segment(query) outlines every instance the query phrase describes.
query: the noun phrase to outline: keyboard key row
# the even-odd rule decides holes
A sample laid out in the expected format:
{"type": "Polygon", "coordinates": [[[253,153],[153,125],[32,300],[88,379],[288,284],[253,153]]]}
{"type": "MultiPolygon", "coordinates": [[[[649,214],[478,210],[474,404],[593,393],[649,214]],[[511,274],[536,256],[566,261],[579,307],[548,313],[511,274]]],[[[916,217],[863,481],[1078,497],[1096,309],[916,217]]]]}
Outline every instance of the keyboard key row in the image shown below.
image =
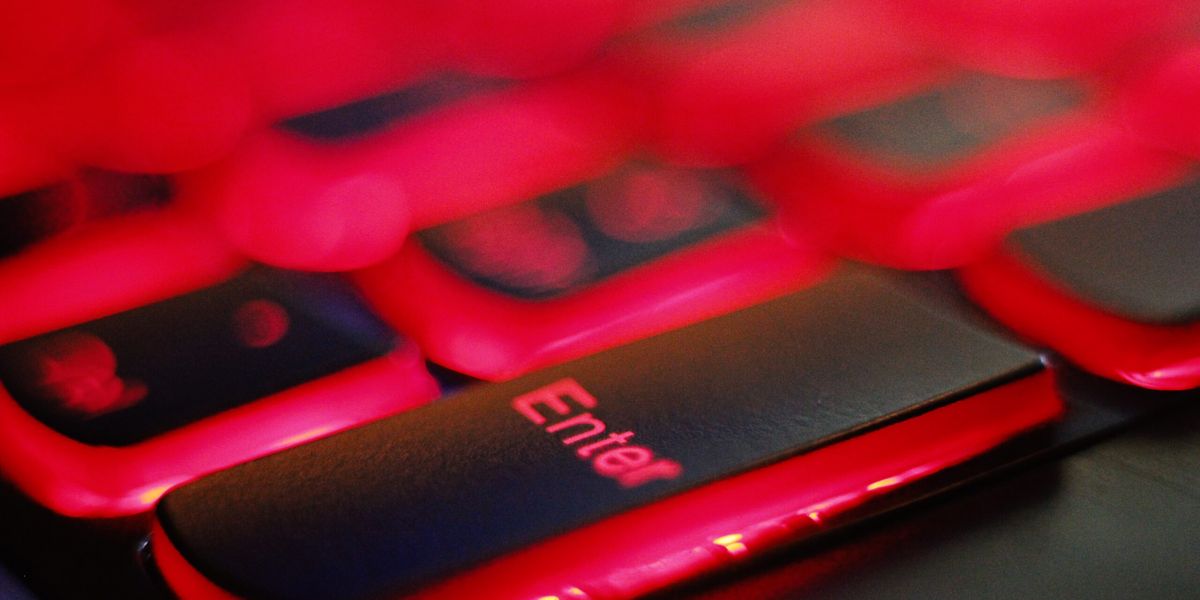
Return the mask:
{"type": "MultiPolygon", "coordinates": [[[[909,13],[931,14],[926,1],[882,8],[872,1],[783,3],[772,0],[673,3],[658,7],[626,0],[555,2],[524,0],[488,12],[470,3],[402,3],[256,0],[219,12],[207,7],[166,8],[91,0],[75,0],[81,10],[114,15],[93,21],[94,32],[72,19],[51,25],[49,15],[14,9],[12,51],[79,33],[78,42],[61,42],[64,55],[95,54],[51,83],[15,87],[0,94],[0,194],[17,194],[67,177],[79,164],[135,172],[179,172],[211,163],[239,146],[245,135],[287,119],[412,86],[442,71],[511,79],[554,74],[586,65],[617,63],[627,72],[618,86],[641,89],[653,107],[647,142],[672,161],[699,166],[725,165],[759,158],[799,126],[897,98],[945,70],[976,69],[1029,80],[1055,76],[1116,76],[1149,63],[1187,43],[1186,27],[1200,11],[1191,1],[1164,1],[1136,10],[1114,5],[1055,7],[1039,11],[971,2],[956,10],[937,8],[947,21],[930,32],[912,23],[909,13]],[[1093,63],[1119,50],[1139,59],[1098,70],[1093,63]],[[964,47],[959,32],[988,36],[993,45],[964,47]],[[1041,57],[1061,68],[1012,67],[1041,57]],[[49,39],[26,36],[43,30],[49,39]],[[990,68],[1003,60],[1010,68],[990,68]]],[[[80,63],[48,51],[32,64],[80,63]]]]}
{"type": "Polygon", "coordinates": [[[1059,414],[1062,409],[1036,352],[1002,340],[962,320],[939,315],[876,277],[845,271],[806,291],[506,382],[475,387],[443,402],[220,473],[167,495],[157,514],[162,522],[152,542],[161,570],[177,592],[192,597],[226,597],[215,586],[246,597],[328,598],[392,597],[493,559],[501,559],[465,582],[450,580],[429,594],[451,599],[481,588],[498,597],[540,597],[579,588],[578,597],[624,597],[645,592],[743,552],[760,552],[892,488],[956,464],[1059,414]]]}

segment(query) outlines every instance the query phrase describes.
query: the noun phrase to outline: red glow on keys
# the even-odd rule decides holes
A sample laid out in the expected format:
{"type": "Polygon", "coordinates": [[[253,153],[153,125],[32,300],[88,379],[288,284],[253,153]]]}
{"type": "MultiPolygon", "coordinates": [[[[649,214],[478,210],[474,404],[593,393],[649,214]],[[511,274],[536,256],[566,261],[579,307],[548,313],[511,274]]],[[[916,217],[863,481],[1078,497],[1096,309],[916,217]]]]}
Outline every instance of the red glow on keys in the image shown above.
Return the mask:
{"type": "Polygon", "coordinates": [[[584,278],[589,261],[589,250],[577,226],[566,215],[530,204],[521,204],[502,208],[444,226],[449,251],[453,253],[457,262],[476,275],[498,280],[508,285],[545,291],[565,289],[584,278]]]}
{"type": "Polygon", "coordinates": [[[520,90],[507,90],[470,97],[399,123],[391,129],[353,144],[320,143],[277,132],[263,134],[214,167],[192,174],[181,180],[183,200],[208,206],[233,244],[255,259],[282,267],[316,270],[349,270],[375,263],[396,252],[411,228],[429,227],[498,206],[514,203],[604,173],[631,150],[639,114],[629,95],[609,77],[594,74],[540,83],[520,90]]]}
{"type": "Polygon", "coordinates": [[[121,9],[111,0],[47,0],[36,2],[6,2],[0,5],[0,94],[8,88],[26,87],[47,84],[66,73],[72,73],[95,54],[113,41],[128,25],[121,9]]]}
{"type": "Polygon", "coordinates": [[[693,166],[721,166],[759,159],[802,124],[880,102],[928,81],[941,70],[925,53],[897,35],[861,2],[844,0],[819,0],[810,2],[764,3],[734,22],[710,28],[666,24],[634,39],[617,53],[652,98],[653,119],[647,124],[653,147],[671,161],[693,166]]]}
{"type": "Polygon", "coordinates": [[[88,416],[96,416],[130,406],[143,399],[148,391],[144,384],[136,381],[126,381],[117,375],[117,360],[109,346],[99,338],[86,333],[67,332],[49,338],[37,346],[26,359],[31,375],[32,386],[38,394],[52,401],[60,408],[88,416]]]}
{"type": "Polygon", "coordinates": [[[180,39],[146,37],[133,40],[101,60],[59,91],[62,114],[45,114],[42,126],[47,130],[64,129],[54,121],[63,120],[68,138],[47,140],[72,159],[91,165],[132,172],[172,172],[201,166],[223,155],[237,142],[249,124],[253,110],[242,77],[214,58],[224,54],[219,46],[200,43],[186,43],[180,39]]]}
{"type": "Polygon", "coordinates": [[[234,327],[237,337],[243,345],[252,348],[265,348],[275,344],[283,338],[289,330],[290,322],[288,315],[285,309],[277,303],[267,300],[254,300],[245,303],[237,309],[234,315],[234,327]]]}
{"type": "Polygon", "coordinates": [[[410,214],[407,197],[391,173],[355,161],[355,156],[363,153],[340,148],[317,149],[284,134],[263,134],[215,167],[181,179],[181,201],[202,204],[216,212],[217,224],[231,241],[252,257],[281,267],[320,270],[344,270],[367,264],[395,252],[409,230],[410,214]]]}
{"type": "Polygon", "coordinates": [[[1078,365],[1101,376],[1143,387],[1162,390],[1184,390],[1200,387],[1200,323],[1172,326],[1137,323],[1120,317],[1084,302],[1043,277],[1033,268],[1014,255],[1000,254],[988,260],[969,265],[959,271],[959,277],[971,298],[1008,327],[1040,344],[1053,348],[1078,365]]]}
{"type": "Polygon", "coordinates": [[[1124,99],[1124,114],[1131,129],[1148,144],[1171,149],[1200,158],[1200,96],[1200,47],[1193,47],[1165,61],[1130,87],[1124,99]]]}
{"type": "MultiPolygon", "coordinates": [[[[1015,228],[1121,202],[1178,179],[1191,165],[1185,159],[1147,146],[1115,122],[1097,100],[1072,106],[1037,88],[1054,83],[996,78],[967,94],[954,91],[979,76],[962,75],[897,103],[910,106],[906,111],[887,112],[893,107],[880,107],[827,122],[797,134],[781,152],[748,168],[754,184],[777,204],[785,222],[818,234],[821,242],[840,253],[864,260],[904,269],[937,269],[957,266],[986,256],[1015,228]],[[848,136],[837,124],[857,119],[866,121],[848,136]],[[935,141],[950,140],[942,151],[929,153],[935,141]],[[896,127],[894,119],[913,119],[907,127],[896,127]],[[937,100],[938,104],[913,102],[920,96],[937,100]],[[1009,90],[1002,96],[994,91],[1000,83],[1009,90]],[[1003,97],[1002,107],[991,106],[1003,97]]],[[[1078,93],[1087,99],[1101,91],[1080,81],[1078,93]]]]}
{"type": "Polygon", "coordinates": [[[609,237],[630,242],[649,242],[667,239],[704,224],[714,216],[710,211],[719,204],[709,196],[712,192],[696,173],[681,169],[641,168],[634,166],[619,174],[588,185],[586,202],[589,216],[599,230],[609,237]]]}
{"type": "Polygon", "coordinates": [[[631,0],[507,0],[503,2],[480,2],[473,0],[440,0],[441,9],[446,12],[445,34],[453,62],[468,71],[480,74],[514,77],[542,76],[558,72],[581,62],[597,52],[605,41],[620,29],[631,0]]]}
{"type": "MultiPolygon", "coordinates": [[[[1050,373],[1042,372],[874,431],[646,505],[513,552],[417,592],[413,598],[429,600],[487,597],[567,600],[571,599],[640,597],[686,579],[821,533],[823,527],[900,485],[907,484],[968,460],[1023,432],[1056,419],[1064,411],[1050,373]]],[[[232,597],[187,561],[157,521],[151,539],[156,564],[173,591],[186,600],[228,600],[232,597]]]]}
{"type": "Polygon", "coordinates": [[[95,319],[217,283],[229,277],[245,265],[244,258],[231,251],[221,238],[206,227],[176,209],[109,219],[81,229],[71,236],[62,236],[31,247],[22,253],[0,262],[0,280],[4,285],[0,298],[0,314],[21,315],[21,319],[0,319],[0,342],[7,342],[95,319]]]}
{"type": "Polygon", "coordinates": [[[735,310],[811,285],[825,276],[834,265],[832,258],[805,239],[786,240],[773,220],[733,231],[575,291],[563,297],[535,303],[497,293],[461,276],[417,244],[408,244],[396,256],[356,275],[356,280],[376,310],[397,328],[413,338],[434,361],[482,379],[501,380],[735,310]]]}
{"type": "Polygon", "coordinates": [[[1195,15],[1196,5],[1190,0],[1170,0],[1151,2],[1129,2],[1125,0],[1051,0],[1040,2],[1021,0],[883,0],[877,5],[881,13],[898,17],[895,24],[897,35],[912,36],[949,58],[970,66],[1005,75],[1028,77],[1054,77],[1109,66],[1122,52],[1136,49],[1139,44],[1172,36],[1195,15]]]}
{"type": "Polygon", "coordinates": [[[219,470],[348,428],[419,406],[438,396],[437,384],[427,372],[418,349],[406,344],[389,354],[209,417],[130,446],[97,448],[68,438],[51,429],[24,411],[4,389],[0,387],[0,471],[32,498],[64,515],[84,517],[112,517],[144,512],[170,488],[204,474],[219,470]]]}

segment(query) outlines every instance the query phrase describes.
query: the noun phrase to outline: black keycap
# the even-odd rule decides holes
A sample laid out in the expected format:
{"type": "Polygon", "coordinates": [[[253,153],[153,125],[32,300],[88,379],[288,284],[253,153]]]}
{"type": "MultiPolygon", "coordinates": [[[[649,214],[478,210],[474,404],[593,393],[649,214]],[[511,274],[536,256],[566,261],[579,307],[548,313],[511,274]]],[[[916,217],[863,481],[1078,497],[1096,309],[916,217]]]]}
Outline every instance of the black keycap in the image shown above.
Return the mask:
{"type": "Polygon", "coordinates": [[[220,586],[247,597],[355,598],[408,590],[535,542],[647,503],[897,421],[1040,371],[1044,367],[1034,352],[922,304],[871,274],[848,270],[807,291],[510,381],[472,388],[443,402],[210,476],[168,494],[157,513],[164,529],[184,557],[220,586]],[[600,460],[609,450],[643,448],[600,460]]]}
{"type": "Polygon", "coordinates": [[[395,335],[361,306],[344,284],[322,277],[255,268],[219,285],[67,328],[0,346],[0,381],[23,409],[59,433],[86,444],[113,446],[132,445],[187,424],[383,355],[393,349],[395,335]]]}
{"type": "Polygon", "coordinates": [[[1145,198],[1018,231],[1010,240],[1023,257],[1085,301],[1137,322],[1172,324],[1186,323],[1200,318],[1200,180],[1196,180],[1145,198]]]}

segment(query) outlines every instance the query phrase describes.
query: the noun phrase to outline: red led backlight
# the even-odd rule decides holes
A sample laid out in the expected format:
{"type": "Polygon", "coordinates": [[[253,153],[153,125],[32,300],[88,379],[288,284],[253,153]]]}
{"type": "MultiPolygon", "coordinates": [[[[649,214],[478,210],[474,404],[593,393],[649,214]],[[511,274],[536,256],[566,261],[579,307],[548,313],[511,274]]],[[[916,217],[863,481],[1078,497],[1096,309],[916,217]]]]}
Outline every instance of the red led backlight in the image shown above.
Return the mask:
{"type": "MultiPolygon", "coordinates": [[[[1047,372],[976,395],[896,424],[639,508],[512,553],[415,594],[415,598],[432,599],[477,597],[558,599],[621,598],[640,596],[693,576],[822,532],[824,524],[893,489],[954,466],[1026,430],[1056,418],[1064,410],[1047,372]]],[[[175,593],[186,600],[225,600],[236,597],[205,577],[188,562],[185,549],[176,548],[162,526],[157,524],[150,540],[157,566],[175,593]]]]}
{"type": "Polygon", "coordinates": [[[959,277],[974,301],[996,316],[1000,321],[1036,342],[1058,350],[1074,363],[1103,376],[1146,388],[1164,390],[1184,390],[1200,387],[1200,324],[1156,325],[1134,322],[1089,304],[1041,275],[1037,270],[1013,255],[1003,254],[960,269],[959,277]]]}

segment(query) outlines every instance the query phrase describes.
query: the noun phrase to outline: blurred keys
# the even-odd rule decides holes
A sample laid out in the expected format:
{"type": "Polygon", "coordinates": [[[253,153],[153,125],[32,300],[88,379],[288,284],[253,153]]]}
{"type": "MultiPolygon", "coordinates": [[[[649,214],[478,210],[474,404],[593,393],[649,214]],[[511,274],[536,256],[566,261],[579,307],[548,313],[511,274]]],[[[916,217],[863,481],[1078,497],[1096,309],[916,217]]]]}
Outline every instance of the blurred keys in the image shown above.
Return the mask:
{"type": "Polygon", "coordinates": [[[0,94],[9,93],[14,89],[46,84],[86,67],[88,59],[130,33],[132,24],[122,6],[111,0],[47,0],[42,2],[13,2],[0,6],[0,94]]]}
{"type": "Polygon", "coordinates": [[[763,209],[744,197],[744,192],[711,174],[634,162],[617,169],[601,179],[544,195],[532,201],[477,214],[461,220],[418,232],[420,243],[441,261],[481,285],[520,298],[536,299],[556,297],[592,284],[724,232],[764,219],[763,209]]]}
{"type": "Polygon", "coordinates": [[[633,598],[819,532],[829,523],[923,477],[941,473],[1061,414],[1062,406],[1039,355],[919,300],[877,277],[846,270],[808,290],[500,384],[478,385],[451,399],[202,479],[163,498],[152,538],[152,556],[172,591],[184,599],[244,597],[305,599],[417,597],[431,599],[633,598]]]}
{"type": "Polygon", "coordinates": [[[1039,78],[1054,77],[1106,69],[1133,58],[1136,53],[1156,50],[1181,34],[1200,14],[1200,5],[1193,0],[1158,0],[1150,2],[1129,2],[1122,0],[1052,0],[1041,2],[1013,0],[878,0],[874,6],[880,13],[896,19],[896,35],[909,38],[959,64],[1006,76],[1039,78]]]}
{"type": "Polygon", "coordinates": [[[1195,110],[1200,104],[1200,46],[1191,46],[1165,59],[1129,84],[1123,98],[1124,115],[1130,128],[1146,143],[1184,153],[1194,158],[1200,158],[1200,111],[1195,110]]]}
{"type": "Polygon", "coordinates": [[[0,195],[42,185],[83,164],[128,171],[174,172],[202,166],[230,151],[246,131],[291,116],[331,107],[402,86],[438,69],[461,69],[493,76],[523,77],[561,72],[595,55],[602,43],[626,24],[624,0],[553,2],[530,0],[489,8],[467,3],[399,3],[365,0],[355,2],[254,0],[250,2],[166,7],[129,2],[117,9],[99,0],[76,0],[68,4],[117,11],[128,25],[113,33],[100,22],[53,24],[53,14],[17,10],[16,25],[30,21],[34,32],[47,31],[44,56],[22,51],[34,45],[34,37],[23,34],[10,42],[15,67],[0,69],[0,79],[26,80],[39,73],[40,85],[0,91],[0,110],[7,118],[0,121],[0,157],[22,157],[0,169],[0,195]],[[79,69],[58,65],[90,50],[95,51],[79,69]],[[89,42],[80,30],[93,26],[107,43],[89,42]]]}
{"type": "Polygon", "coordinates": [[[650,123],[653,145],[670,160],[690,165],[715,166],[737,163],[760,157],[800,125],[895,97],[932,76],[938,68],[929,58],[887,31],[887,24],[875,18],[857,2],[783,2],[776,0],[748,0],[708,4],[684,13],[637,37],[618,53],[651,94],[654,119],[650,123]]]}
{"type": "Polygon", "coordinates": [[[113,516],[146,510],[168,489],[201,474],[220,469],[424,403],[439,394],[414,345],[400,339],[357,304],[342,282],[253,269],[222,282],[97,319],[78,317],[64,327],[4,341],[0,355],[0,470],[34,499],[61,513],[78,516],[113,516]]]}
{"type": "MultiPolygon", "coordinates": [[[[432,61],[422,40],[431,29],[408,4],[390,8],[365,2],[341,3],[314,0],[301,4],[259,0],[217,7],[158,9],[152,18],[139,21],[140,29],[125,35],[110,51],[98,55],[77,74],[63,74],[41,89],[21,90],[22,121],[36,124],[23,142],[27,152],[51,156],[67,167],[80,163],[134,171],[169,172],[200,166],[228,152],[250,126],[343,102],[401,83],[432,61]]],[[[0,190],[11,189],[23,173],[2,173],[0,190]]],[[[0,130],[0,141],[12,134],[7,126],[0,130]]],[[[132,8],[133,20],[145,9],[132,8]]]]}
{"type": "MultiPolygon", "coordinates": [[[[383,102],[375,118],[389,123],[386,129],[355,140],[320,141],[278,131],[263,133],[216,166],[190,175],[180,183],[183,199],[210,207],[226,236],[249,256],[278,266],[316,270],[346,270],[374,263],[397,251],[411,228],[426,227],[515,201],[602,173],[630,152],[640,117],[636,98],[604,74],[588,74],[506,90],[484,80],[476,90],[458,78],[452,94],[433,94],[431,102],[419,95],[404,95],[389,107],[383,102]]],[[[439,86],[427,81],[421,85],[432,90],[439,86]]]]}
{"type": "Polygon", "coordinates": [[[960,276],[974,300],[1011,328],[1058,351],[1077,364],[1103,376],[1154,389],[1188,389],[1200,386],[1200,203],[1200,184],[1193,174],[1132,202],[1016,231],[1000,255],[965,268],[960,276]]]}
{"type": "Polygon", "coordinates": [[[786,238],[771,215],[734,173],[683,169],[645,161],[631,161],[603,175],[532,197],[523,203],[491,210],[419,232],[396,256],[356,277],[374,307],[400,330],[412,335],[436,363],[485,379],[506,378],[753,304],[819,280],[832,262],[802,237],[786,238]]]}
{"type": "Polygon", "coordinates": [[[1035,81],[960,71],[906,97],[802,129],[782,152],[752,167],[754,181],[780,204],[787,220],[809,228],[818,222],[826,244],[851,256],[902,268],[932,269],[962,264],[990,250],[1011,228],[1129,199],[1131,194],[1168,182],[1187,167],[1185,160],[1146,147],[1110,117],[1108,91],[1096,82],[1074,79],[1035,81]]]}
{"type": "Polygon", "coordinates": [[[6,198],[0,198],[0,256],[13,254],[35,243],[72,230],[91,221],[160,207],[166,204],[170,195],[168,183],[161,177],[132,176],[89,170],[61,183],[6,198]]]}

